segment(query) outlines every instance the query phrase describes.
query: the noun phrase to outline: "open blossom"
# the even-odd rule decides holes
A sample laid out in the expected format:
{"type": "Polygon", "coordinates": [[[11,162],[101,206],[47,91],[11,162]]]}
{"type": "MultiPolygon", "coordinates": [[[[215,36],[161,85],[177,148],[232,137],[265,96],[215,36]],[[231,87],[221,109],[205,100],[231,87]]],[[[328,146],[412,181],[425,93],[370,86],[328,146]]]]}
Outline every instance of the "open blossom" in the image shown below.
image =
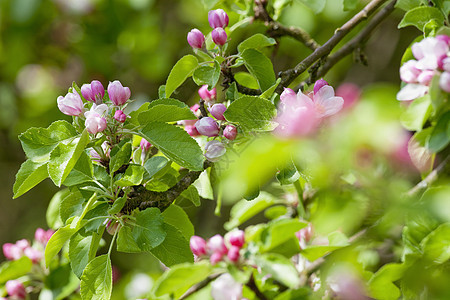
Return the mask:
{"type": "Polygon", "coordinates": [[[113,105],[119,106],[125,104],[128,99],[130,99],[131,93],[130,89],[127,87],[123,87],[120,81],[116,80],[114,81],[109,83],[108,87],[107,89],[110,100],[115,104],[113,105]]]}
{"type": "Polygon", "coordinates": [[[450,93],[450,73],[448,72],[443,72],[440,77],[439,84],[440,88],[444,91],[448,93],[450,93]]]}
{"type": "Polygon", "coordinates": [[[229,273],[225,273],[219,277],[211,283],[211,295],[214,300],[238,300],[242,299],[242,284],[234,280],[234,279],[229,273]]]}
{"type": "Polygon", "coordinates": [[[418,77],[422,71],[417,68],[417,61],[415,60],[410,60],[406,62],[400,67],[400,76],[401,80],[407,83],[413,83],[417,82],[418,77]]]}
{"type": "Polygon", "coordinates": [[[97,134],[95,133],[101,132],[106,129],[107,125],[107,122],[104,116],[107,113],[108,109],[107,105],[105,104],[98,105],[98,106],[94,103],[90,111],[85,112],[85,114],[84,114],[86,118],[85,125],[88,132],[92,134],[97,134]]]}
{"type": "Polygon", "coordinates": [[[67,96],[59,96],[57,99],[57,105],[61,112],[67,115],[74,116],[79,116],[83,111],[83,103],[80,96],[79,95],[75,90],[74,92],[70,92],[65,95],[67,96]]]}
{"type": "Polygon", "coordinates": [[[412,45],[411,49],[414,56],[418,61],[416,67],[422,70],[430,70],[437,69],[439,60],[443,57],[447,56],[447,52],[449,51],[449,47],[447,43],[440,38],[428,37],[419,42],[412,45]]]}
{"type": "Polygon", "coordinates": [[[314,99],[314,104],[317,115],[321,118],[329,116],[335,114],[341,110],[343,106],[344,102],[343,98],[335,96],[334,89],[330,85],[326,84],[321,86],[318,90],[314,92],[313,101],[314,99]]]}
{"type": "Polygon", "coordinates": [[[87,100],[93,102],[97,104],[101,104],[104,96],[105,94],[105,90],[101,82],[97,80],[93,80],[90,84],[83,84],[81,88],[81,92],[83,97],[87,100]]]}

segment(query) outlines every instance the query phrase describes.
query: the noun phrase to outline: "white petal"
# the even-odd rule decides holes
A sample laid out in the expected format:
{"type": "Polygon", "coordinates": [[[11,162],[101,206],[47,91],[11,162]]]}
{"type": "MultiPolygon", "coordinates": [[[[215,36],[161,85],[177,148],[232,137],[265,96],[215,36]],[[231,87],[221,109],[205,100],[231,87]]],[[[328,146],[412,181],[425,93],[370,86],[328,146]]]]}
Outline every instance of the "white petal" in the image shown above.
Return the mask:
{"type": "Polygon", "coordinates": [[[341,110],[343,106],[345,100],[341,97],[332,97],[322,102],[323,113],[319,114],[322,118],[323,117],[329,116],[335,114],[341,110]]]}
{"type": "Polygon", "coordinates": [[[406,84],[397,94],[397,100],[402,101],[407,101],[415,99],[420,97],[424,95],[428,92],[428,87],[423,85],[417,84],[406,84]]]}
{"type": "Polygon", "coordinates": [[[321,102],[329,98],[331,98],[335,96],[335,93],[333,87],[329,85],[325,85],[317,91],[317,92],[314,96],[314,102],[320,102],[320,104],[322,104],[321,102]]]}

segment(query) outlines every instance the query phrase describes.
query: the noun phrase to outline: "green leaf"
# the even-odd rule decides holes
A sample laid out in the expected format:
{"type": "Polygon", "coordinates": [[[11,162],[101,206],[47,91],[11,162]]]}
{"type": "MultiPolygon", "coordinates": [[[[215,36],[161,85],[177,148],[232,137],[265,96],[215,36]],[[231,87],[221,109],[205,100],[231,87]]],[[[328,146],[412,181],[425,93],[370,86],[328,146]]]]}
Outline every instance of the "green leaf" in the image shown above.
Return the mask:
{"type": "Polygon", "coordinates": [[[397,28],[403,28],[407,26],[416,26],[419,30],[423,31],[426,24],[431,20],[435,20],[438,24],[443,25],[444,21],[444,17],[440,10],[436,8],[427,6],[419,6],[421,7],[416,7],[406,12],[403,18],[399,24],[397,28]]]}
{"type": "Polygon", "coordinates": [[[87,153],[83,151],[80,156],[77,162],[65,180],[64,179],[63,185],[68,186],[72,186],[91,181],[93,181],[93,166],[91,157],[87,153]]]}
{"type": "Polygon", "coordinates": [[[299,276],[297,271],[290,259],[278,254],[264,254],[259,256],[255,259],[257,265],[261,268],[263,273],[270,274],[272,278],[282,283],[288,287],[293,289],[297,287],[299,283],[299,276]]]}
{"type": "Polygon", "coordinates": [[[236,82],[233,82],[229,87],[226,92],[226,100],[228,100],[232,102],[238,98],[239,96],[239,94],[237,88],[236,82]]]}
{"type": "Polygon", "coordinates": [[[259,85],[257,79],[252,75],[246,72],[236,72],[234,76],[237,83],[238,83],[249,88],[256,89],[260,88],[259,87],[259,85]]]}
{"type": "Polygon", "coordinates": [[[369,292],[371,297],[382,300],[399,299],[401,295],[399,288],[393,283],[401,278],[403,274],[405,269],[404,265],[395,263],[390,263],[383,266],[370,278],[369,283],[369,292]]]}
{"type": "Polygon", "coordinates": [[[437,123],[432,130],[428,144],[428,148],[433,152],[437,153],[442,150],[448,145],[450,141],[450,137],[447,131],[450,125],[450,110],[443,115],[439,119],[437,123]]]}
{"type": "Polygon", "coordinates": [[[249,49],[254,49],[259,50],[269,46],[275,45],[276,43],[275,39],[271,38],[268,37],[260,33],[258,33],[248,38],[242,42],[238,45],[238,50],[241,54],[244,50],[249,49]]]}
{"type": "Polygon", "coordinates": [[[325,8],[326,0],[299,0],[307,6],[315,12],[313,13],[320,13],[325,8]]]}
{"type": "Polygon", "coordinates": [[[146,125],[152,122],[172,122],[182,120],[196,120],[197,118],[193,112],[192,112],[188,106],[182,107],[177,106],[168,104],[161,104],[150,107],[147,111],[142,112],[138,117],[139,123],[142,125],[146,125]]]}
{"type": "Polygon", "coordinates": [[[263,239],[264,245],[261,251],[264,252],[268,252],[275,248],[280,246],[286,242],[290,239],[295,237],[295,233],[301,229],[306,227],[308,224],[297,219],[281,219],[269,222],[267,229],[263,233],[263,239]]]}
{"type": "Polygon", "coordinates": [[[64,224],[66,224],[66,221],[72,217],[75,216],[81,215],[81,214],[83,210],[83,205],[86,199],[85,200],[83,196],[78,189],[72,189],[70,193],[61,201],[59,209],[59,214],[61,219],[64,224]]]}
{"type": "Polygon", "coordinates": [[[158,105],[171,105],[176,106],[181,108],[188,107],[186,104],[176,99],[170,98],[161,98],[150,102],[146,110],[158,105]]]}
{"type": "Polygon", "coordinates": [[[264,99],[269,100],[271,99],[276,89],[281,81],[281,78],[278,78],[276,82],[272,86],[262,93],[260,97],[264,99]]]}
{"type": "Polygon", "coordinates": [[[401,115],[400,119],[403,126],[407,129],[413,131],[421,131],[432,110],[431,100],[429,94],[425,95],[425,96],[415,99],[409,106],[405,112],[401,115]]]}
{"type": "Polygon", "coordinates": [[[128,197],[124,196],[123,197],[116,199],[112,205],[108,210],[108,212],[111,216],[112,215],[116,214],[120,212],[124,206],[127,200],[127,198],[128,197]]]}
{"type": "Polygon", "coordinates": [[[68,122],[60,120],[53,123],[47,128],[30,128],[19,136],[22,146],[28,158],[31,158],[36,161],[47,161],[49,157],[48,156],[57,145],[61,142],[69,140],[77,135],[75,128],[68,122]]]}
{"type": "Polygon", "coordinates": [[[66,198],[70,193],[71,192],[67,189],[63,189],[63,190],[58,191],[52,198],[47,209],[46,216],[46,220],[49,227],[55,230],[65,225],[61,219],[59,210],[62,202],[64,198],[66,198]]]}
{"type": "Polygon", "coordinates": [[[133,186],[138,185],[142,182],[145,170],[141,165],[134,164],[130,164],[123,175],[121,174],[120,173],[119,179],[115,181],[115,184],[122,187],[129,186],[133,186]]]}
{"type": "Polygon", "coordinates": [[[343,0],[343,3],[344,11],[354,10],[357,6],[358,4],[358,0],[343,0]]]}
{"type": "Polygon", "coordinates": [[[72,271],[68,263],[64,265],[61,265],[52,270],[48,275],[45,280],[45,286],[40,292],[39,296],[39,300],[61,300],[66,299],[79,288],[80,281],[76,275],[72,271]]]}
{"type": "Polygon", "coordinates": [[[192,185],[190,186],[178,196],[174,202],[175,204],[179,204],[184,200],[190,201],[193,204],[197,207],[199,207],[201,203],[200,201],[200,197],[197,188],[194,186],[192,185]]]}
{"type": "Polygon", "coordinates": [[[190,77],[198,65],[198,61],[196,57],[192,55],[186,55],[181,58],[174,66],[171,71],[167,79],[165,87],[165,96],[170,97],[173,92],[189,77],[190,77]]]}
{"type": "Polygon", "coordinates": [[[181,232],[186,240],[190,240],[190,237],[194,235],[194,228],[188,216],[184,210],[180,207],[174,204],[172,204],[161,214],[164,220],[164,223],[171,225],[181,232]]]}
{"type": "Polygon", "coordinates": [[[166,123],[155,122],[147,125],[140,131],[141,135],[165,154],[170,159],[182,166],[191,170],[199,171],[203,170],[203,155],[202,151],[197,143],[187,132],[180,128],[166,123]]]}
{"type": "Polygon", "coordinates": [[[102,236],[94,232],[87,232],[80,230],[70,238],[69,247],[69,254],[70,264],[73,271],[76,276],[80,278],[83,272],[87,265],[95,256],[102,236]]]}
{"type": "Polygon", "coordinates": [[[258,97],[250,96],[243,96],[232,102],[224,114],[225,118],[230,122],[238,123],[244,130],[265,131],[273,130],[276,126],[275,122],[272,121],[276,114],[276,107],[269,101],[258,97]]]}
{"type": "Polygon", "coordinates": [[[286,185],[291,184],[298,180],[300,177],[300,175],[292,161],[290,161],[287,165],[278,172],[276,176],[277,179],[281,185],[286,185]]]}
{"type": "Polygon", "coordinates": [[[156,174],[167,166],[169,162],[168,159],[162,156],[153,156],[144,163],[144,167],[147,173],[149,179],[156,175],[156,174]]]}
{"type": "Polygon", "coordinates": [[[48,242],[45,249],[45,262],[47,267],[49,266],[51,261],[57,254],[68,240],[78,231],[78,228],[72,226],[72,224],[70,224],[57,230],[52,236],[48,242]]]}
{"type": "Polygon", "coordinates": [[[194,264],[189,264],[187,263],[178,265],[170,269],[161,276],[155,284],[154,288],[154,292],[155,296],[159,297],[165,295],[172,295],[176,298],[180,297],[192,286],[200,282],[205,279],[212,274],[212,270],[211,266],[207,263],[203,262],[199,262],[194,264]]]}
{"type": "Polygon", "coordinates": [[[112,270],[111,263],[110,259],[108,255],[101,255],[92,260],[87,266],[82,275],[80,287],[81,295],[82,300],[103,300],[110,299],[112,290],[112,270]]]}
{"type": "Polygon", "coordinates": [[[111,157],[109,166],[110,170],[110,174],[112,174],[125,164],[129,164],[132,153],[132,146],[131,142],[127,142],[121,145],[120,144],[113,148],[110,154],[111,157]]]}
{"type": "Polygon", "coordinates": [[[438,264],[444,263],[450,259],[450,223],[444,223],[437,228],[426,237],[421,243],[424,255],[425,258],[438,264]]]}
{"type": "Polygon", "coordinates": [[[163,242],[166,237],[166,233],[163,228],[163,219],[160,212],[158,208],[151,207],[153,208],[148,208],[143,211],[139,211],[136,215],[136,225],[132,229],[132,234],[135,241],[139,248],[145,251],[149,251],[153,248],[159,245],[163,242]]]}
{"type": "Polygon", "coordinates": [[[203,85],[208,85],[208,88],[211,89],[216,86],[217,83],[220,77],[220,66],[219,64],[216,60],[213,67],[208,65],[200,66],[194,71],[193,75],[193,79],[196,84],[200,86],[203,85]]]}
{"type": "Polygon", "coordinates": [[[261,192],[261,194],[255,199],[251,201],[241,200],[235,204],[232,208],[230,212],[230,219],[226,224],[225,222],[224,228],[229,231],[234,228],[238,226],[251,218],[268,207],[273,205],[277,203],[276,198],[269,194],[265,192],[261,192]]]}
{"type": "Polygon", "coordinates": [[[17,279],[18,278],[25,275],[31,271],[32,267],[32,262],[28,257],[24,256],[17,260],[4,262],[0,267],[0,284],[3,284],[9,280],[17,279]]]}
{"type": "Polygon", "coordinates": [[[122,226],[119,230],[117,238],[117,251],[129,253],[137,253],[142,252],[142,251],[137,244],[134,239],[130,227],[126,226],[122,226]]]}
{"type": "Polygon", "coordinates": [[[315,246],[309,246],[304,249],[302,249],[301,254],[306,258],[311,261],[313,261],[335,250],[342,248],[342,246],[324,246],[319,245],[315,246]]]}
{"type": "Polygon", "coordinates": [[[247,69],[257,80],[261,91],[265,91],[269,88],[275,83],[276,79],[272,63],[265,55],[258,51],[254,49],[247,49],[242,52],[241,56],[244,61],[245,65],[247,69]]]}
{"type": "Polygon", "coordinates": [[[286,206],[282,205],[278,205],[269,208],[265,210],[264,215],[267,218],[271,220],[277,219],[278,218],[287,214],[288,210],[286,206]]]}
{"type": "Polygon", "coordinates": [[[24,162],[21,166],[16,176],[16,180],[13,187],[14,199],[24,194],[32,188],[48,177],[47,163],[38,163],[33,161],[30,159],[24,162]]]}
{"type": "Polygon", "coordinates": [[[76,138],[66,145],[63,143],[59,143],[53,150],[50,155],[50,159],[48,165],[48,173],[54,184],[59,187],[69,174],[77,162],[84,150],[89,141],[89,134],[85,129],[79,138],[76,138]]]}
{"type": "Polygon", "coordinates": [[[189,241],[185,239],[182,233],[173,226],[164,222],[163,228],[167,235],[162,243],[158,246],[149,251],[164,264],[169,267],[174,266],[172,265],[188,262],[193,262],[193,255],[190,249],[189,245],[189,241]]]}
{"type": "Polygon", "coordinates": [[[426,1],[428,0],[398,0],[395,6],[397,8],[399,8],[405,11],[408,11],[412,9],[420,6],[420,4],[427,4],[426,1]]]}

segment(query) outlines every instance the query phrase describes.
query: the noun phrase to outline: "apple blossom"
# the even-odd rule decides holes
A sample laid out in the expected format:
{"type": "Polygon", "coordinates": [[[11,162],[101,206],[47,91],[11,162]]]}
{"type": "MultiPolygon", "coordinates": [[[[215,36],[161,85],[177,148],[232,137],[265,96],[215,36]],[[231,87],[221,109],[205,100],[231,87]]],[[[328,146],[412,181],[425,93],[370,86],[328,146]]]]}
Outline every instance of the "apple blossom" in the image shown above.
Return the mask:
{"type": "Polygon", "coordinates": [[[217,252],[222,254],[226,254],[227,252],[228,251],[223,238],[221,235],[217,234],[216,234],[208,240],[207,245],[209,251],[213,252],[217,252]]]}
{"type": "Polygon", "coordinates": [[[78,116],[83,113],[83,103],[81,98],[78,93],[75,91],[74,92],[70,92],[65,95],[67,96],[59,96],[57,99],[57,105],[61,112],[67,115],[74,116],[78,116]]]}
{"type": "Polygon", "coordinates": [[[240,252],[239,254],[240,248],[241,247],[235,246],[231,246],[227,253],[227,256],[229,260],[233,262],[237,262],[238,261],[240,257],[240,252]]]}
{"type": "Polygon", "coordinates": [[[341,110],[343,106],[344,102],[343,98],[335,96],[334,89],[330,85],[321,85],[324,83],[319,83],[320,88],[314,92],[313,100],[314,98],[314,104],[317,116],[321,118],[329,116],[335,114],[341,110]]]}
{"type": "Polygon", "coordinates": [[[215,9],[217,10],[212,10],[208,12],[208,21],[212,29],[213,28],[214,29],[219,27],[224,28],[228,25],[229,21],[229,17],[223,9],[215,9]]]}
{"type": "Polygon", "coordinates": [[[448,72],[443,72],[440,77],[439,81],[439,85],[442,90],[448,93],[450,93],[450,73],[448,72]]]}
{"type": "Polygon", "coordinates": [[[198,236],[192,236],[190,239],[190,248],[193,254],[197,256],[201,256],[206,255],[206,241],[202,238],[198,236]]]}
{"type": "Polygon", "coordinates": [[[235,246],[240,248],[244,245],[245,241],[245,235],[244,231],[240,230],[236,230],[229,232],[226,237],[229,242],[232,246],[235,246]]]}
{"type": "Polygon", "coordinates": [[[210,257],[210,262],[213,266],[214,265],[221,261],[224,255],[223,253],[218,252],[214,252],[210,257]]]}
{"type": "Polygon", "coordinates": [[[5,287],[7,292],[9,296],[14,297],[16,297],[13,299],[25,299],[27,295],[25,288],[22,282],[21,282],[17,280],[10,280],[6,282],[5,287]]]}
{"type": "Polygon", "coordinates": [[[223,46],[227,41],[227,35],[224,29],[220,27],[216,27],[212,32],[211,35],[213,41],[216,45],[223,46]]]}
{"type": "Polygon", "coordinates": [[[237,128],[235,126],[231,125],[227,125],[224,130],[223,132],[223,136],[229,140],[234,140],[236,138],[237,132],[237,128]]]}
{"type": "Polygon", "coordinates": [[[107,126],[107,122],[104,116],[107,112],[108,108],[106,104],[102,104],[98,105],[98,106],[94,103],[90,111],[85,112],[84,114],[86,118],[85,125],[88,132],[92,134],[97,134],[95,133],[101,132],[105,130],[107,126]]]}
{"type": "Polygon", "coordinates": [[[242,299],[242,284],[234,280],[234,279],[229,273],[225,273],[219,277],[211,283],[211,295],[214,300],[238,300],[242,299]]]}
{"type": "Polygon", "coordinates": [[[218,135],[220,130],[219,126],[215,120],[213,118],[209,117],[205,117],[195,122],[195,126],[198,132],[203,135],[211,137],[216,136],[218,135]]]}
{"type": "Polygon", "coordinates": [[[117,110],[114,115],[114,119],[118,121],[119,122],[124,123],[127,117],[126,114],[124,114],[122,110],[117,110]]]}
{"type": "Polygon", "coordinates": [[[203,85],[198,91],[198,93],[201,99],[207,102],[211,103],[216,97],[216,88],[214,88],[210,90],[208,90],[208,86],[207,85],[203,85]]]}
{"type": "Polygon", "coordinates": [[[46,245],[48,241],[54,233],[55,231],[51,230],[53,229],[48,229],[47,231],[41,228],[37,228],[35,232],[35,240],[42,244],[42,245],[46,245]]]}
{"type": "Polygon", "coordinates": [[[420,75],[421,71],[416,67],[418,61],[414,60],[410,60],[406,62],[400,67],[400,76],[401,80],[407,83],[416,83],[419,75],[420,75]]]}
{"type": "Polygon", "coordinates": [[[203,46],[205,42],[205,37],[201,31],[197,29],[193,29],[188,33],[187,38],[187,40],[189,44],[192,48],[201,49],[203,46]]]}
{"type": "Polygon", "coordinates": [[[212,141],[207,142],[205,146],[205,154],[206,159],[212,162],[215,162],[219,160],[221,156],[222,156],[226,153],[226,149],[225,147],[220,141],[216,140],[212,140],[212,141]]]}
{"type": "Polygon", "coordinates": [[[218,104],[214,104],[209,110],[212,115],[218,120],[225,120],[224,113],[227,109],[227,108],[224,104],[220,103],[216,103],[218,104]]]}
{"type": "Polygon", "coordinates": [[[103,100],[103,98],[105,94],[105,90],[101,82],[97,80],[93,80],[90,84],[83,84],[81,88],[81,93],[84,98],[89,101],[93,102],[97,104],[101,104],[103,100]]]}
{"type": "Polygon", "coordinates": [[[128,99],[130,99],[131,93],[130,89],[127,87],[123,87],[120,81],[116,80],[114,81],[109,83],[108,87],[107,89],[110,100],[112,101],[114,105],[119,106],[125,104],[128,99]]]}
{"type": "Polygon", "coordinates": [[[446,56],[447,52],[449,51],[449,47],[447,43],[441,39],[437,39],[433,37],[427,37],[421,41],[412,45],[411,49],[414,56],[418,61],[416,68],[423,70],[429,69],[433,70],[438,67],[438,62],[441,57],[446,56]]]}
{"type": "Polygon", "coordinates": [[[323,86],[329,85],[328,82],[322,79],[318,79],[314,85],[314,88],[313,89],[315,95],[323,86]]]}

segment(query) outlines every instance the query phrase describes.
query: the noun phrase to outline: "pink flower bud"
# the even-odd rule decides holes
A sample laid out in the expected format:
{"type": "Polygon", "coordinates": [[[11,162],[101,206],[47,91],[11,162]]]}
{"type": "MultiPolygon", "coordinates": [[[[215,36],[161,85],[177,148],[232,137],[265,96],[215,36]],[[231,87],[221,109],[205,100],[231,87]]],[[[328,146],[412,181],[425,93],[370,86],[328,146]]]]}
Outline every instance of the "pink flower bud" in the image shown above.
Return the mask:
{"type": "Polygon", "coordinates": [[[240,251],[240,247],[235,246],[231,246],[229,250],[228,251],[227,256],[229,260],[233,262],[237,262],[238,261],[240,256],[239,251],[240,251]]]}
{"type": "Polygon", "coordinates": [[[5,286],[7,291],[8,295],[12,297],[16,297],[18,299],[25,299],[27,294],[24,286],[21,281],[15,280],[10,280],[8,281],[7,281],[5,286]]]}
{"type": "Polygon", "coordinates": [[[218,120],[225,120],[224,113],[227,109],[227,108],[224,104],[220,103],[216,104],[214,104],[209,110],[212,115],[218,120]]]}
{"type": "Polygon", "coordinates": [[[27,256],[34,264],[38,263],[42,260],[43,256],[43,253],[40,251],[30,247],[28,249],[27,247],[24,251],[25,256],[27,256]]]}
{"type": "Polygon", "coordinates": [[[227,41],[227,35],[224,29],[220,27],[216,27],[211,33],[211,36],[213,41],[216,45],[223,46],[227,41]]]}
{"type": "Polygon", "coordinates": [[[224,130],[223,132],[223,136],[229,140],[234,140],[236,138],[237,132],[237,128],[235,126],[231,125],[227,125],[224,130]]]}
{"type": "Polygon", "coordinates": [[[420,84],[428,86],[432,79],[435,74],[435,71],[433,70],[425,70],[421,72],[417,79],[417,80],[420,84]]]}
{"type": "Polygon", "coordinates": [[[35,240],[45,246],[51,237],[54,233],[55,232],[51,229],[50,229],[46,231],[45,230],[41,228],[37,228],[36,232],[35,233],[35,240]]]}
{"type": "Polygon", "coordinates": [[[229,21],[229,17],[223,9],[215,9],[217,10],[212,10],[208,12],[208,20],[211,27],[211,28],[215,28],[219,27],[224,28],[228,25],[229,21]]]}
{"type": "Polygon", "coordinates": [[[213,141],[209,141],[205,146],[205,156],[209,161],[214,162],[218,161],[222,155],[223,156],[226,152],[226,148],[220,141],[214,140],[213,141]]]}
{"type": "Polygon", "coordinates": [[[22,257],[23,256],[23,252],[17,245],[10,243],[4,243],[2,247],[4,256],[9,260],[16,260],[22,257]]]}
{"type": "Polygon", "coordinates": [[[436,39],[444,42],[448,45],[450,45],[450,37],[446,35],[439,35],[435,37],[436,39]]]}
{"type": "Polygon", "coordinates": [[[195,28],[190,31],[187,36],[187,40],[189,44],[192,48],[201,49],[203,46],[205,42],[205,37],[201,31],[195,28]]]}
{"type": "Polygon", "coordinates": [[[209,117],[205,117],[195,122],[195,126],[198,132],[203,135],[211,137],[216,136],[218,135],[220,130],[219,126],[215,120],[213,118],[209,117]]]}
{"type": "Polygon", "coordinates": [[[203,85],[198,91],[200,98],[207,102],[212,102],[210,101],[216,98],[216,88],[213,88],[210,92],[207,85],[203,85]]]}
{"type": "Polygon", "coordinates": [[[83,103],[80,96],[79,96],[77,92],[71,92],[67,93],[65,97],[61,96],[60,95],[57,99],[57,105],[61,112],[67,115],[74,116],[79,116],[83,111],[83,103]]]}
{"type": "Polygon", "coordinates": [[[122,110],[117,110],[114,115],[114,119],[122,123],[124,123],[127,117],[126,114],[124,114],[122,110]]]}
{"type": "Polygon", "coordinates": [[[245,241],[245,236],[244,231],[240,230],[236,230],[228,233],[227,237],[231,245],[240,248],[244,245],[245,241]]]}
{"type": "Polygon", "coordinates": [[[98,106],[94,103],[90,111],[86,112],[84,114],[86,118],[85,123],[86,128],[89,133],[94,134],[101,132],[105,130],[107,126],[107,122],[105,118],[103,116],[107,113],[108,109],[108,108],[106,104],[102,104],[98,105],[98,106]]]}
{"type": "Polygon", "coordinates": [[[16,242],[16,246],[21,250],[24,251],[25,249],[30,247],[30,245],[29,241],[25,239],[21,239],[16,242]]]}
{"type": "Polygon", "coordinates": [[[190,239],[190,248],[193,254],[200,257],[201,256],[206,255],[206,241],[202,238],[198,236],[192,236],[190,239]]]}
{"type": "Polygon", "coordinates": [[[314,94],[315,94],[324,86],[329,85],[328,82],[322,79],[320,79],[316,81],[314,87],[314,94]]]}
{"type": "Polygon", "coordinates": [[[115,220],[109,220],[106,226],[107,233],[108,232],[110,235],[114,235],[120,228],[120,223],[115,220]]]}
{"type": "Polygon", "coordinates": [[[417,82],[417,79],[421,72],[416,66],[418,61],[414,60],[410,60],[406,62],[400,67],[400,76],[401,80],[407,83],[412,83],[417,82]]]}
{"type": "Polygon", "coordinates": [[[195,137],[200,135],[200,134],[195,126],[196,125],[186,125],[184,128],[185,130],[190,136],[195,137]]]}
{"type": "Polygon", "coordinates": [[[213,266],[214,265],[221,261],[224,255],[223,253],[218,252],[214,252],[210,257],[210,262],[213,266]]]}
{"type": "Polygon", "coordinates": [[[443,72],[440,77],[439,84],[441,89],[446,92],[449,93],[450,93],[450,73],[448,72],[443,72]]]}
{"type": "Polygon", "coordinates": [[[108,87],[107,89],[110,100],[112,101],[114,105],[119,106],[125,104],[128,99],[129,99],[131,95],[131,90],[127,87],[123,87],[120,81],[116,80],[114,81],[109,83],[108,87]]]}
{"type": "Polygon", "coordinates": [[[295,97],[293,98],[297,97],[297,95],[292,89],[288,88],[284,88],[284,90],[281,94],[280,97],[280,101],[283,102],[284,102],[285,99],[291,97],[295,97]]]}
{"type": "Polygon", "coordinates": [[[308,226],[302,229],[295,233],[296,237],[301,241],[302,240],[306,242],[309,242],[311,239],[313,235],[313,228],[311,224],[308,224],[308,226]]]}
{"type": "Polygon", "coordinates": [[[145,139],[143,137],[140,142],[140,147],[142,150],[143,151],[148,151],[152,146],[152,144],[145,139]]]}
{"type": "Polygon", "coordinates": [[[219,253],[223,255],[227,254],[227,250],[228,251],[223,238],[221,235],[217,234],[216,234],[208,240],[207,244],[208,250],[215,253],[215,252],[219,253]]]}
{"type": "Polygon", "coordinates": [[[93,80],[90,84],[83,84],[81,88],[81,92],[83,97],[87,100],[93,102],[97,104],[101,104],[105,93],[105,90],[101,82],[97,80],[93,80]]]}

